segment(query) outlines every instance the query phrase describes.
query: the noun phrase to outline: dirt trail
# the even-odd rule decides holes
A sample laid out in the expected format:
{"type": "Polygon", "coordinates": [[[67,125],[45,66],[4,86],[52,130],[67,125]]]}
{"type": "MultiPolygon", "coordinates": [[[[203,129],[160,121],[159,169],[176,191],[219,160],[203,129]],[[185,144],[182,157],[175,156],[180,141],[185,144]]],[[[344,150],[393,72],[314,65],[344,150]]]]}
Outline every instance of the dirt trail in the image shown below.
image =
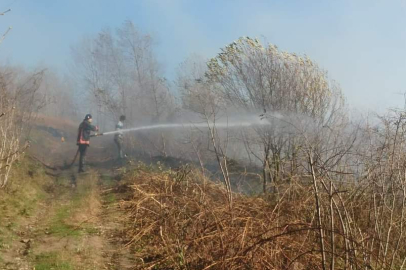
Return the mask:
{"type": "Polygon", "coordinates": [[[76,178],[77,187],[71,188],[72,172],[64,172],[56,178],[57,184],[51,192],[49,197],[38,203],[35,211],[28,216],[20,218],[18,225],[13,230],[13,240],[6,249],[1,250],[1,256],[0,269],[40,270],[51,269],[81,269],[85,270],[100,269],[130,269],[131,263],[127,250],[123,249],[124,243],[120,236],[122,230],[120,221],[122,216],[118,201],[125,194],[115,193],[116,180],[109,174],[105,173],[101,175],[96,170],[76,178]]]}
{"type": "MultiPolygon", "coordinates": [[[[46,186],[44,194],[32,201],[29,213],[10,216],[7,221],[10,225],[0,229],[0,269],[39,270],[59,269],[64,270],[97,270],[102,269],[121,270],[130,269],[134,265],[131,259],[130,253],[124,246],[122,235],[122,226],[123,212],[120,208],[119,201],[129,195],[115,188],[120,185],[119,180],[120,172],[112,159],[112,149],[99,141],[93,144],[89,152],[89,162],[92,166],[88,173],[78,175],[76,166],[66,170],[55,170],[45,169],[42,173],[53,180],[46,186]]],[[[71,160],[76,148],[72,141],[58,143],[57,139],[51,140],[52,146],[52,155],[44,159],[45,155],[36,156],[51,167],[57,167],[71,160]]]]}

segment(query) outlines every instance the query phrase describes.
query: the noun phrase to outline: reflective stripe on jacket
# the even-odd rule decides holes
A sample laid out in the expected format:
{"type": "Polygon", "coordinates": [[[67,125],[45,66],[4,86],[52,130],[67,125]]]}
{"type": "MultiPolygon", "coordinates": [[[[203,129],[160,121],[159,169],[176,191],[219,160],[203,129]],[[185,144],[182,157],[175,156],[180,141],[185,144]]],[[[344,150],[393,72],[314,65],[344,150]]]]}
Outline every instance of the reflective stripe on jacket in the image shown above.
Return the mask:
{"type": "Polygon", "coordinates": [[[90,137],[91,131],[97,131],[97,128],[89,123],[87,120],[84,120],[80,125],[78,131],[77,142],[78,146],[80,144],[84,144],[89,145],[90,143],[90,137]]]}

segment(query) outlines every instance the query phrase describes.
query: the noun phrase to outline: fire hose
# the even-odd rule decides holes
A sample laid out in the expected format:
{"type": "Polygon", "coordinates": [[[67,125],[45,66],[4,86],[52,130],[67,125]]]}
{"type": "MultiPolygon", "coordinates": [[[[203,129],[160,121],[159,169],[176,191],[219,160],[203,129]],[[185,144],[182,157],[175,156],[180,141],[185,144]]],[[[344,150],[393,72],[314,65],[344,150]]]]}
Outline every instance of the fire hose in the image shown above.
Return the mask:
{"type": "MultiPolygon", "coordinates": [[[[78,150],[77,150],[75,155],[72,161],[67,167],[68,168],[72,167],[76,160],[79,153],[79,147],[78,150]]],[[[96,137],[101,136],[104,134],[102,133],[96,133],[89,136],[92,137],[96,137]]]]}

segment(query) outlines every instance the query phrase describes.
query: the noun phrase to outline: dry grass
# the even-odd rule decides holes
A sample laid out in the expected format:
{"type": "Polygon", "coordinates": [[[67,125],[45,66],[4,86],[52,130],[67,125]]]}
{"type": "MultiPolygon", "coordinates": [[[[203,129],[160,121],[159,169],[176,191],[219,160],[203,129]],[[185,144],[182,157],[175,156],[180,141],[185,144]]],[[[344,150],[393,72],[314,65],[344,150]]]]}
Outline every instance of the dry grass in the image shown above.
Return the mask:
{"type": "Polygon", "coordinates": [[[319,192],[321,218],[318,220],[315,201],[315,192],[310,182],[292,180],[277,187],[278,193],[270,194],[266,197],[251,197],[239,194],[233,194],[233,205],[229,205],[226,191],[223,187],[205,179],[198,171],[181,168],[176,171],[152,171],[144,167],[126,173],[124,179],[133,190],[133,197],[119,204],[126,214],[124,232],[127,246],[135,258],[134,269],[328,269],[401,269],[406,261],[406,248],[403,244],[406,237],[403,231],[403,224],[405,217],[404,207],[405,200],[401,199],[399,191],[384,191],[383,195],[376,192],[367,180],[356,183],[341,184],[332,198],[326,191],[319,192]],[[325,257],[322,261],[321,236],[321,229],[324,235],[323,240],[325,257]]]}
{"type": "Polygon", "coordinates": [[[240,195],[235,195],[233,206],[229,208],[225,189],[202,178],[198,172],[193,171],[188,174],[184,170],[177,171],[152,172],[145,170],[138,170],[126,176],[134,181],[131,187],[134,191],[133,199],[121,204],[128,212],[127,246],[131,247],[140,264],[135,269],[302,269],[305,265],[307,269],[318,269],[319,259],[317,252],[317,244],[314,240],[316,230],[313,226],[312,193],[307,186],[291,185],[278,199],[268,200],[240,195]]]}

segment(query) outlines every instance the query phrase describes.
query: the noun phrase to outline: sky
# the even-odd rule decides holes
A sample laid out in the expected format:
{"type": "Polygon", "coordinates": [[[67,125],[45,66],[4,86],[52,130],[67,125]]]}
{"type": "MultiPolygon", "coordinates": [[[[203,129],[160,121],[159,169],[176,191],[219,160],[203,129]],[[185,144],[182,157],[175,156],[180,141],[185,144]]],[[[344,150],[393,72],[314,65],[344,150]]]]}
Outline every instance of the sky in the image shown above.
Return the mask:
{"type": "Polygon", "coordinates": [[[328,71],[329,77],[340,84],[351,108],[383,112],[389,108],[403,108],[405,103],[404,98],[406,91],[406,0],[221,0],[0,0],[0,13],[10,8],[13,10],[0,17],[0,33],[6,32],[9,26],[13,27],[0,46],[0,64],[13,64],[34,68],[38,66],[48,66],[62,73],[66,72],[71,59],[71,47],[87,36],[96,34],[105,27],[116,29],[126,20],[131,20],[141,31],[152,35],[159,60],[163,67],[164,76],[171,80],[175,78],[176,70],[180,63],[193,54],[197,54],[208,58],[213,57],[226,45],[242,36],[258,37],[276,45],[283,50],[307,55],[328,71]]]}

